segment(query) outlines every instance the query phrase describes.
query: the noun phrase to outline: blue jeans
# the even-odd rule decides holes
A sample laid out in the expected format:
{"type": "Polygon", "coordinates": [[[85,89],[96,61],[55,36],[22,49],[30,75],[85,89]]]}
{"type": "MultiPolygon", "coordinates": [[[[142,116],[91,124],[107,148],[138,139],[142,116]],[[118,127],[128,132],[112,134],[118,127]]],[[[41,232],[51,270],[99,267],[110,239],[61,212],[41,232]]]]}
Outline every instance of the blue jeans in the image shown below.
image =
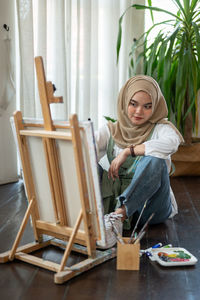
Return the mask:
{"type": "Polygon", "coordinates": [[[143,207],[146,200],[148,199],[147,204],[143,212],[140,222],[140,224],[144,224],[151,214],[155,213],[154,217],[151,220],[150,224],[154,224],[164,222],[168,218],[172,211],[170,195],[170,186],[169,177],[165,160],[158,158],[150,156],[144,156],[139,162],[135,171],[134,175],[130,184],[122,194],[118,198],[119,206],[124,205],[126,210],[127,217],[131,216],[136,212],[140,213],[143,207]]]}

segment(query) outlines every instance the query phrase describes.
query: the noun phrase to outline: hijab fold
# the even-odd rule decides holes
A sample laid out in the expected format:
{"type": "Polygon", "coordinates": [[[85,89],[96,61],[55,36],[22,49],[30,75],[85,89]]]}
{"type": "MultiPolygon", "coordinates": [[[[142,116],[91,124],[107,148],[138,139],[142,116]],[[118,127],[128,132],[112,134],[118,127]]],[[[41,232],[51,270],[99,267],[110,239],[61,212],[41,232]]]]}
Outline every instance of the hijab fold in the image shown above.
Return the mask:
{"type": "Polygon", "coordinates": [[[182,142],[184,142],[183,137],[175,126],[167,119],[168,111],[167,107],[166,102],[158,84],[152,77],[144,75],[138,75],[129,79],[126,83],[121,89],[118,98],[118,105],[117,109],[118,113],[118,121],[114,123],[110,121],[108,124],[111,134],[116,144],[121,148],[125,148],[131,145],[137,145],[145,142],[156,124],[167,124],[171,126],[176,132],[179,136],[182,142]],[[128,106],[132,97],[139,91],[143,91],[149,94],[151,98],[152,102],[152,114],[150,118],[143,124],[139,125],[133,125],[128,116],[128,106]]]}

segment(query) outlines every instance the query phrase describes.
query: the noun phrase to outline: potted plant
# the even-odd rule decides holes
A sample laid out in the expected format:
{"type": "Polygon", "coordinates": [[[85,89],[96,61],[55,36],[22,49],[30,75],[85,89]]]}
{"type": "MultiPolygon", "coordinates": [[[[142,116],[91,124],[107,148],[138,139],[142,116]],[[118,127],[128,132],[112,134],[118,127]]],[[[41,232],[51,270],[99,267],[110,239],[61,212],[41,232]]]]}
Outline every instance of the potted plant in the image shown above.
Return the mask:
{"type": "Polygon", "coordinates": [[[175,175],[200,175],[200,165],[198,168],[194,157],[197,156],[200,164],[200,144],[197,139],[192,138],[193,133],[198,131],[198,94],[200,87],[200,6],[199,0],[173,0],[177,7],[177,12],[175,13],[153,6],[150,0],[147,5],[143,5],[135,4],[128,7],[119,20],[119,27],[117,45],[117,61],[119,58],[119,54],[121,45],[122,29],[122,22],[124,17],[129,9],[147,9],[151,11],[152,21],[153,19],[153,11],[164,12],[167,17],[165,21],[154,24],[137,40],[133,39],[133,43],[129,55],[130,58],[129,71],[130,76],[137,74],[137,65],[142,59],[143,63],[143,73],[151,76],[157,80],[165,97],[168,106],[169,118],[183,134],[185,140],[185,144],[179,147],[178,152],[171,157],[175,163],[176,169],[175,175]],[[170,29],[167,31],[159,30],[153,42],[149,44],[148,39],[151,32],[161,24],[165,24],[170,29]],[[179,164],[184,159],[183,168],[183,172],[178,170],[179,164]],[[192,158],[192,169],[188,171],[188,162],[192,158]],[[189,152],[189,158],[187,158],[186,150],[189,152]]]}

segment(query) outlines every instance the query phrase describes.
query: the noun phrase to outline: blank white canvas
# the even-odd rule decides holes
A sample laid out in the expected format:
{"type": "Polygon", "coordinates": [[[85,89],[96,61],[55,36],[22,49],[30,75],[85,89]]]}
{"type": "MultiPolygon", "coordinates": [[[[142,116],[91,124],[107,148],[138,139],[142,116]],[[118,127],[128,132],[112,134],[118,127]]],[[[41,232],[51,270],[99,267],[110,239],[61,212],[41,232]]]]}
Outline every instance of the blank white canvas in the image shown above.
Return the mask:
{"type": "MultiPolygon", "coordinates": [[[[103,213],[103,205],[101,196],[97,165],[95,144],[93,132],[92,123],[87,121],[80,123],[82,130],[80,130],[84,163],[84,170],[86,178],[88,191],[88,195],[91,211],[93,228],[96,236],[105,245],[105,231],[103,213]]],[[[57,152],[58,150],[59,164],[61,173],[65,204],[68,223],[69,227],[74,227],[76,221],[81,208],[81,204],[78,181],[75,159],[72,142],[67,140],[56,140],[57,152]]],[[[27,137],[30,153],[30,157],[33,175],[40,218],[42,220],[55,223],[56,221],[54,214],[51,192],[49,183],[45,157],[42,140],[41,138],[30,136],[32,137],[27,137]]],[[[25,119],[25,123],[38,123],[38,120],[25,119]]],[[[61,131],[65,132],[70,130],[68,129],[57,129],[57,131],[61,131]]],[[[31,129],[35,130],[35,127],[28,127],[29,131],[31,129]]],[[[81,224],[81,228],[83,229],[83,224],[81,224]]]]}

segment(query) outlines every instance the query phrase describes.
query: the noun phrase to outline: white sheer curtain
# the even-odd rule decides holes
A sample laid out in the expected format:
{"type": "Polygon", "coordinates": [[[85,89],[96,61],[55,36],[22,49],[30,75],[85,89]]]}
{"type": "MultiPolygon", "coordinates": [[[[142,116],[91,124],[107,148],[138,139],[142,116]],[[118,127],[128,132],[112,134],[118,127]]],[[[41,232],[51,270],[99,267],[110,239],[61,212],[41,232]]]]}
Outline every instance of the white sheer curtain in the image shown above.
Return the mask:
{"type": "Polygon", "coordinates": [[[32,0],[16,0],[17,5],[18,23],[19,46],[18,91],[18,108],[23,111],[23,115],[27,117],[35,117],[40,118],[41,114],[34,68],[34,57],[39,55],[43,57],[46,71],[47,79],[53,82],[57,88],[56,95],[64,96],[64,104],[52,104],[53,119],[67,119],[71,113],[77,112],[79,120],[86,120],[89,118],[93,119],[96,129],[105,122],[104,115],[116,118],[116,105],[118,92],[123,83],[128,79],[128,54],[133,37],[137,38],[144,31],[144,17],[142,11],[137,11],[132,9],[125,19],[123,25],[123,34],[122,47],[120,55],[120,62],[118,66],[116,64],[116,47],[118,28],[118,21],[120,16],[128,6],[135,2],[144,4],[144,0],[136,1],[124,0],[32,0]]]}

